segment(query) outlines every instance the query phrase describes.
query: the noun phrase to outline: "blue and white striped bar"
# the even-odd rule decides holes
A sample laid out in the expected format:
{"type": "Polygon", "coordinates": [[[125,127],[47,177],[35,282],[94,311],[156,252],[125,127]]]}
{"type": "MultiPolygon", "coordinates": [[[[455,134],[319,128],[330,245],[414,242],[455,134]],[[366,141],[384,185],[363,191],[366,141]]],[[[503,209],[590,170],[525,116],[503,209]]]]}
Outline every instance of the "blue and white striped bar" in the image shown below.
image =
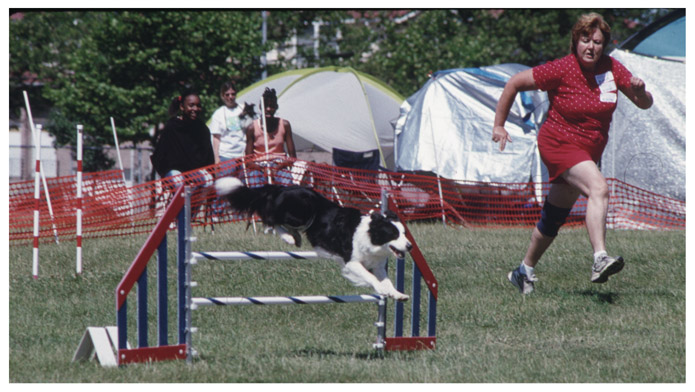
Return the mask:
{"type": "Polygon", "coordinates": [[[245,252],[239,251],[230,251],[228,252],[191,252],[192,258],[198,259],[221,260],[246,260],[250,259],[261,260],[274,259],[278,260],[289,259],[314,259],[319,258],[318,254],[313,251],[299,251],[295,252],[275,251],[249,251],[245,252]]]}
{"type": "Polygon", "coordinates": [[[377,294],[371,294],[369,295],[322,296],[278,296],[256,297],[196,297],[192,298],[192,302],[191,309],[195,309],[200,306],[225,305],[285,305],[308,304],[323,304],[346,303],[366,303],[371,302],[376,303],[384,298],[377,294]]]}

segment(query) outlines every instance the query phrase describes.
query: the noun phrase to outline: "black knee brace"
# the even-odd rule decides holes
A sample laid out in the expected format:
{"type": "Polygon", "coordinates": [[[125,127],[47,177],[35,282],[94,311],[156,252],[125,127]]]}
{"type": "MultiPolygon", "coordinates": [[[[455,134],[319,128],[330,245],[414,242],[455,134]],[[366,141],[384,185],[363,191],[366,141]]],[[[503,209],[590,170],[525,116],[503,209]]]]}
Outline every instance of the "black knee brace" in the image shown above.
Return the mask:
{"type": "Polygon", "coordinates": [[[544,235],[551,237],[555,237],[558,233],[559,229],[565,222],[572,208],[569,209],[557,207],[547,202],[546,199],[541,212],[541,218],[537,224],[538,230],[544,235]]]}

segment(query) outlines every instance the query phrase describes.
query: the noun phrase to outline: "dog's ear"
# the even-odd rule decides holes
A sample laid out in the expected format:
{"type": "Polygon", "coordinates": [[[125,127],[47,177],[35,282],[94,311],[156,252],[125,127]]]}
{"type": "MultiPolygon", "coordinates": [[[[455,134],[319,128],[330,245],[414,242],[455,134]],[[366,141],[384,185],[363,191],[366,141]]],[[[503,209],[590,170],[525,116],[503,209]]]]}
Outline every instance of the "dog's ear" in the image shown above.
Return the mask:
{"type": "Polygon", "coordinates": [[[370,216],[373,222],[374,221],[384,220],[384,216],[381,213],[377,212],[371,212],[370,216]]]}
{"type": "Polygon", "coordinates": [[[256,115],[255,110],[255,104],[250,104],[246,102],[245,101],[242,113],[243,116],[248,116],[254,119],[256,115]]]}
{"type": "Polygon", "coordinates": [[[387,219],[391,221],[397,221],[399,220],[398,215],[394,212],[390,210],[387,210],[384,215],[386,219],[387,219]]]}

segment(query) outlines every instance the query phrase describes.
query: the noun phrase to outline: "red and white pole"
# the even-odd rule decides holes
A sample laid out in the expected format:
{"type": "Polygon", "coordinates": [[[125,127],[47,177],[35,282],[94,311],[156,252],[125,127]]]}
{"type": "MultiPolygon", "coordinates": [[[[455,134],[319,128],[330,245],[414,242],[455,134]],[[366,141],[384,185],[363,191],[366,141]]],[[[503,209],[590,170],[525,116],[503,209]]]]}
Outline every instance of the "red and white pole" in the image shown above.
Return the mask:
{"type": "Polygon", "coordinates": [[[39,267],[39,238],[40,234],[39,230],[40,208],[40,193],[41,181],[40,166],[41,144],[40,140],[41,136],[40,132],[36,132],[32,123],[32,130],[34,138],[35,150],[35,170],[34,187],[35,185],[34,194],[34,212],[33,243],[33,254],[32,275],[34,279],[38,279],[39,267]]]}
{"type": "Polygon", "coordinates": [[[39,261],[39,226],[40,190],[41,177],[40,168],[40,133],[37,133],[34,124],[27,92],[23,91],[24,98],[31,132],[34,139],[35,153],[35,180],[34,203],[33,251],[32,264],[32,275],[36,280],[38,277],[39,261]]]}
{"type": "Polygon", "coordinates": [[[76,223],[76,272],[78,275],[82,273],[82,196],[82,163],[83,125],[79,124],[77,126],[77,162],[76,185],[77,191],[76,202],[77,200],[76,223]]]}

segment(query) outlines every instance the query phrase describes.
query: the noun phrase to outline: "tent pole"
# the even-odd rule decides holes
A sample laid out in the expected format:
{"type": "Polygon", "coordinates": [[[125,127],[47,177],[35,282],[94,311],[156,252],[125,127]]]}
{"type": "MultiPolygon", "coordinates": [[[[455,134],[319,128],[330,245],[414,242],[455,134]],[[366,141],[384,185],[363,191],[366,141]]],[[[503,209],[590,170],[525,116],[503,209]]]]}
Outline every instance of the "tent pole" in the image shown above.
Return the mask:
{"type": "Polygon", "coordinates": [[[444,204],[443,195],[440,176],[439,173],[440,170],[435,142],[434,132],[432,124],[432,119],[431,110],[428,105],[428,111],[430,123],[431,138],[433,147],[433,151],[435,160],[435,165],[437,170],[436,175],[437,177],[438,189],[440,200],[440,204],[442,215],[442,222],[446,227],[446,216],[444,208],[444,204]]]}
{"type": "Polygon", "coordinates": [[[354,69],[350,68],[350,72],[356,79],[362,91],[364,97],[364,101],[367,106],[368,113],[370,113],[370,119],[375,139],[376,145],[379,151],[380,156],[380,160],[382,167],[387,168],[384,155],[381,147],[375,122],[374,121],[373,114],[371,106],[367,92],[361,79],[356,73],[354,69]]]}

